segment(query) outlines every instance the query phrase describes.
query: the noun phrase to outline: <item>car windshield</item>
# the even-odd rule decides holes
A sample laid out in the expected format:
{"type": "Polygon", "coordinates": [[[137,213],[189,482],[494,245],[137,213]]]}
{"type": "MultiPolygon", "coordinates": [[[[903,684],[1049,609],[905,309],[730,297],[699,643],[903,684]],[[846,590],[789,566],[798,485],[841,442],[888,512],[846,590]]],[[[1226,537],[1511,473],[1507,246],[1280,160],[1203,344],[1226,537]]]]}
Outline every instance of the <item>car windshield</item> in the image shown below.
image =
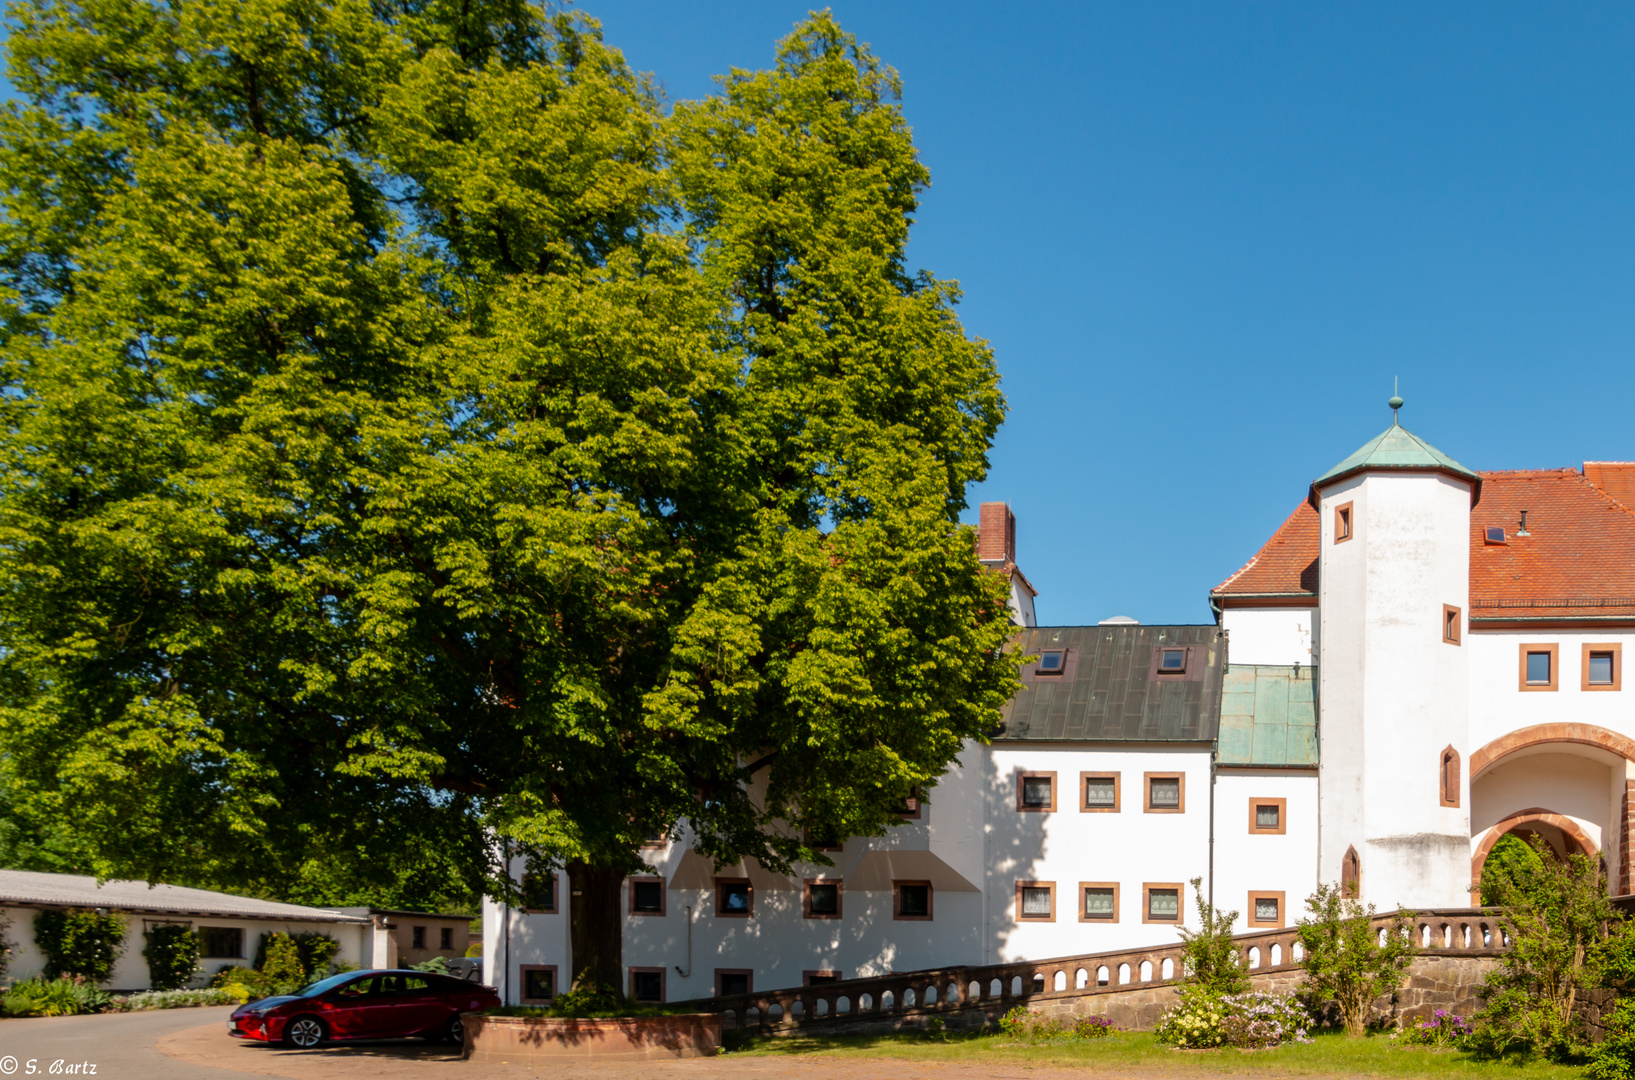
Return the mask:
{"type": "Polygon", "coordinates": [[[295,996],[306,998],[314,997],[340,986],[357,977],[355,973],[348,972],[331,976],[327,978],[309,984],[296,991],[295,996]]]}

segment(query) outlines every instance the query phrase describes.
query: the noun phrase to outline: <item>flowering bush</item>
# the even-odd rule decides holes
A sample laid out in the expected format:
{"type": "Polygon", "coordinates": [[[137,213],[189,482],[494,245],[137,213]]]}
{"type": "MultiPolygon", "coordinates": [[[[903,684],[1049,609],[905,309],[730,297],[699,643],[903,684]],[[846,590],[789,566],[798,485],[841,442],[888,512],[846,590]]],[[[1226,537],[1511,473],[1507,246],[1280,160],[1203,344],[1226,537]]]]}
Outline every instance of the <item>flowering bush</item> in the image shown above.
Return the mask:
{"type": "Polygon", "coordinates": [[[1289,1042],[1308,1042],[1309,1015],[1294,996],[1254,992],[1222,996],[1216,996],[1200,991],[1184,992],[1180,1003],[1164,1015],[1155,1031],[1159,1041],[1187,1049],[1203,1049],[1228,1046],[1244,1049],[1261,1049],[1289,1042]]]}
{"type": "Polygon", "coordinates": [[[1102,1038],[1112,1035],[1117,1030],[1109,1018],[1101,1016],[1086,1016],[1079,1019],[1071,1029],[1073,1037],[1081,1039],[1093,1039],[1102,1038]]]}
{"type": "Polygon", "coordinates": [[[125,996],[113,996],[110,1005],[110,1011],[133,1011],[238,1004],[243,1002],[228,988],[212,989],[147,991],[125,996]]]}
{"type": "Polygon", "coordinates": [[[1441,1048],[1462,1046],[1472,1033],[1472,1027],[1464,1018],[1441,1009],[1437,1009],[1430,1020],[1407,1026],[1392,1036],[1407,1045],[1423,1045],[1441,1048]]]}

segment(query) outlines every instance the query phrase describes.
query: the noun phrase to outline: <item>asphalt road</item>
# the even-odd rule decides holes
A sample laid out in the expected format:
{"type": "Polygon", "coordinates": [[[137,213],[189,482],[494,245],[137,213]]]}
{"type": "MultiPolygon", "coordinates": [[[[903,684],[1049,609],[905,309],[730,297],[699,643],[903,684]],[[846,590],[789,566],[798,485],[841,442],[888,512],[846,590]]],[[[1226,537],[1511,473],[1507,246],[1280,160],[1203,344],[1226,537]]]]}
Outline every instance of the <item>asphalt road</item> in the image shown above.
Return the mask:
{"type": "Polygon", "coordinates": [[[160,1053],[154,1046],[160,1037],[204,1024],[218,1024],[224,1034],[231,1007],[148,1011],[84,1016],[0,1020],[0,1080],[12,1077],[93,1076],[115,1080],[231,1080],[243,1077],[241,1073],[189,1063],[160,1053]]]}

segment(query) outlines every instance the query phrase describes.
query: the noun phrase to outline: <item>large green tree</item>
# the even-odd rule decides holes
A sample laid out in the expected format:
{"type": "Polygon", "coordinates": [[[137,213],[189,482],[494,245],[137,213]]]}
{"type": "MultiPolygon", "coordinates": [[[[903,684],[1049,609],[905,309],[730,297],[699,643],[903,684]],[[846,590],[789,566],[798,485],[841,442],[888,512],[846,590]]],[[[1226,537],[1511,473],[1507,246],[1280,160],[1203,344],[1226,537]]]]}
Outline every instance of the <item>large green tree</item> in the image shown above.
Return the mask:
{"type": "Polygon", "coordinates": [[[62,828],[96,872],[233,884],[326,881],[313,860],[421,867],[428,847],[447,854],[469,888],[515,896],[506,852],[569,873],[576,981],[620,982],[618,887],[647,835],[681,827],[705,856],[787,868],[817,835],[882,833],[905,794],[930,788],[967,739],[982,737],[1016,682],[1003,582],[983,571],[957,518],[1004,410],[990,350],[960,328],[954,286],[906,266],[907,230],[927,179],[898,106],[896,76],[823,14],[782,42],[773,70],[732,73],[710,99],[669,109],[586,19],[503,2],[29,0],[14,7],[10,70],[21,99],[0,116],[0,265],[5,290],[0,500],[0,762],[16,818],[38,832],[62,828]]]}

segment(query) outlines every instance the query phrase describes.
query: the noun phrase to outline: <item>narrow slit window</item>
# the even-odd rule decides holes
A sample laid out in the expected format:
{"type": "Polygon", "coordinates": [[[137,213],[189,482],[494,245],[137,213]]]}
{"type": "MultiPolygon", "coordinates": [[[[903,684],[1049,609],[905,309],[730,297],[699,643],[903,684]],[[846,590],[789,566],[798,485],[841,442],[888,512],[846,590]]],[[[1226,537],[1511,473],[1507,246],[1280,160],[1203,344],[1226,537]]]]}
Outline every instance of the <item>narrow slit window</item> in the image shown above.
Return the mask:
{"type": "Polygon", "coordinates": [[[1334,542],[1337,543],[1349,540],[1352,536],[1353,530],[1353,504],[1347,503],[1336,508],[1334,516],[1334,542]]]}
{"type": "Polygon", "coordinates": [[[1459,645],[1461,640],[1462,620],[1462,612],[1459,607],[1451,605],[1443,605],[1443,639],[1444,643],[1459,645]]]}
{"type": "Polygon", "coordinates": [[[1460,806],[1461,778],[1460,755],[1450,744],[1442,753],[1440,760],[1440,773],[1441,805],[1445,807],[1456,807],[1460,806]]]}

